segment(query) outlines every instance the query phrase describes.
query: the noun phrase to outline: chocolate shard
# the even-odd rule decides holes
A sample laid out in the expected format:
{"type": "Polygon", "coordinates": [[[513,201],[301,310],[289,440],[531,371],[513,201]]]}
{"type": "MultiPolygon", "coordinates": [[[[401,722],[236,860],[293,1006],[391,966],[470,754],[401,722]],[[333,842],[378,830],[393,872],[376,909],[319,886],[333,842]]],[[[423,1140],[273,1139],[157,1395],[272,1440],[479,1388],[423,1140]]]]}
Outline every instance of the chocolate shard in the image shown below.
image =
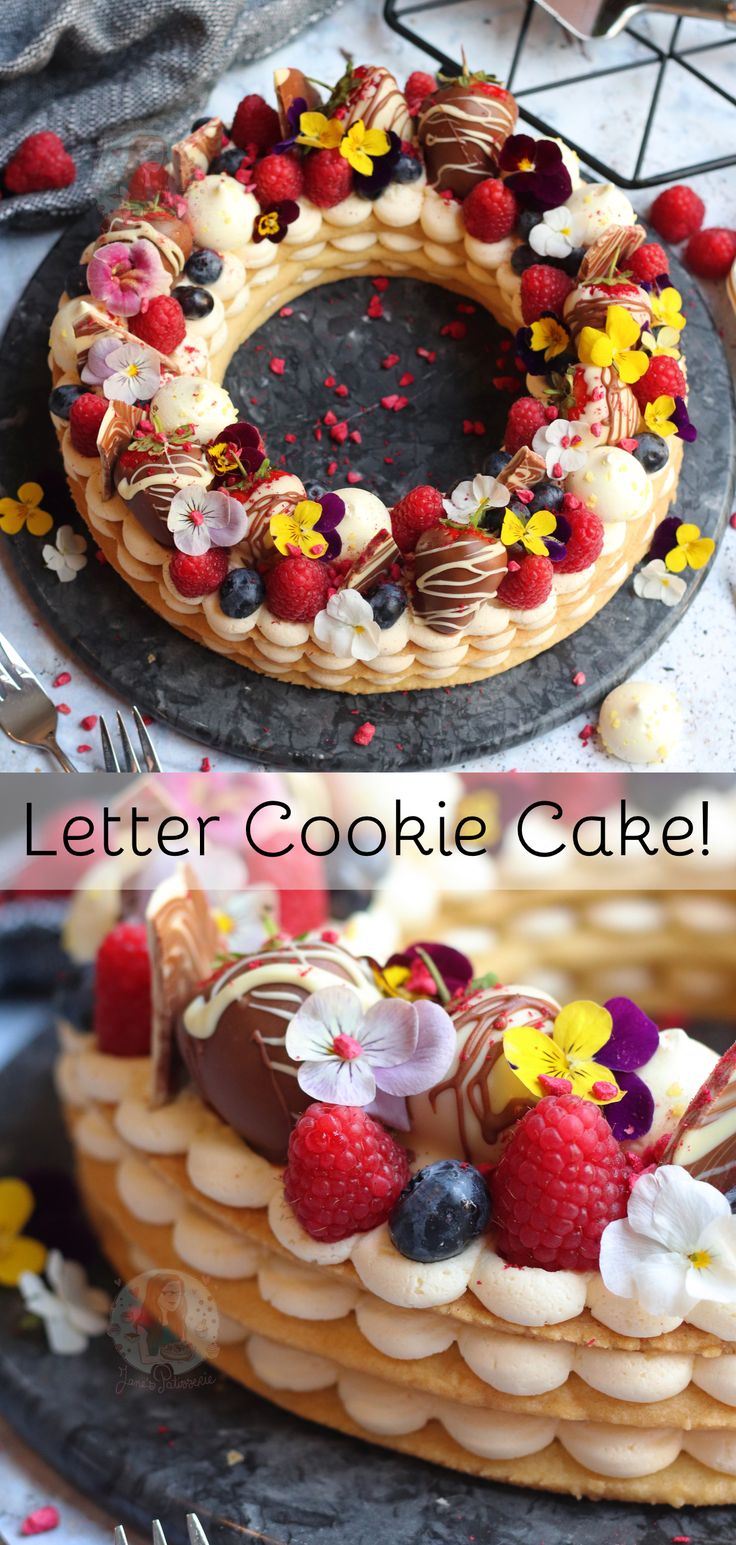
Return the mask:
{"type": "Polygon", "coordinates": [[[402,555],[391,533],[385,529],[380,531],[374,536],[346,574],[342,588],[354,589],[365,595],[376,586],[380,578],[394,565],[402,563],[402,555]]]}
{"type": "Polygon", "coordinates": [[[142,411],[138,406],[112,401],[109,405],[99,430],[97,440],[97,446],[102,472],[102,497],[105,502],[111,498],[114,490],[114,471],[117,460],[122,450],[127,447],[142,416],[142,411]]]}
{"type": "Polygon", "coordinates": [[[224,126],[220,118],[214,117],[172,146],[172,161],[177,189],[183,194],[199,173],[207,173],[210,163],[219,153],[223,142],[224,126]]]}
{"type": "Polygon", "coordinates": [[[607,275],[614,265],[624,269],[627,261],[646,239],[646,233],[641,226],[635,225],[629,227],[609,226],[588,248],[581,262],[577,278],[578,283],[607,275]]]}
{"type": "Polygon", "coordinates": [[[127,325],[119,319],[114,318],[104,311],[88,301],[80,301],[78,313],[73,325],[77,362],[80,367],[85,364],[92,344],[99,338],[106,335],[112,335],[120,339],[121,343],[127,342],[131,336],[127,325]]]}
{"type": "Polygon", "coordinates": [[[512,490],[523,489],[536,485],[546,477],[546,467],[544,459],[528,447],[523,446],[516,452],[498,475],[498,480],[512,490]]]}
{"type": "Polygon", "coordinates": [[[152,975],[152,1071],[150,1096],[153,1107],[165,1103],[173,1094],[175,1034],[176,1020],[197,986],[212,973],[219,946],[219,935],[204,892],[200,889],[195,874],[189,866],[184,866],[156,888],[146,910],[146,915],[152,975]]]}
{"type": "Polygon", "coordinates": [[[319,91],[300,69],[288,67],[276,69],[273,77],[282,132],[286,138],[290,131],[288,112],[293,102],[301,98],[306,102],[306,111],[319,111],[323,105],[319,91]]]}
{"type": "Polygon", "coordinates": [[[736,1043],[720,1059],[691,1102],[676,1128],[663,1156],[662,1163],[682,1165],[696,1179],[709,1183],[725,1195],[736,1187],[736,1043]]]}

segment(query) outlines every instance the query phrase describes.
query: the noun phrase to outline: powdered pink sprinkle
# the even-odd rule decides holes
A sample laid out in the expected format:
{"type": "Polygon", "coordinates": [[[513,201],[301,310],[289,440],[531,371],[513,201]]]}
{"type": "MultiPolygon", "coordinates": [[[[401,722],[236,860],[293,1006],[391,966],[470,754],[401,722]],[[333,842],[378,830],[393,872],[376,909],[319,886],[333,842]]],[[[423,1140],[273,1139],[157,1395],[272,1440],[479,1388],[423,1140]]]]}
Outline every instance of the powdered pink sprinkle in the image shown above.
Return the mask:
{"type": "Polygon", "coordinates": [[[440,335],[450,337],[455,340],[463,339],[467,333],[467,328],[466,324],[458,320],[452,320],[440,328],[440,335]]]}
{"type": "Polygon", "coordinates": [[[362,474],[352,469],[346,473],[346,481],[351,485],[356,485],[362,481],[362,474]]]}
{"type": "Polygon", "coordinates": [[[634,438],[624,438],[619,443],[619,447],[632,454],[638,446],[638,440],[634,438]]]}
{"type": "Polygon", "coordinates": [[[407,371],[400,378],[398,384],[401,387],[405,387],[414,384],[415,378],[411,372],[407,371]]]}
{"type": "Polygon", "coordinates": [[[62,671],[55,679],[52,684],[54,688],[59,688],[64,686],[71,682],[71,674],[67,671],[62,671]]]}
{"type": "Polygon", "coordinates": [[[349,431],[347,423],[344,421],[337,422],[330,428],[330,438],[335,442],[339,444],[344,443],[348,436],[349,431]]]}
{"type": "Polygon", "coordinates": [[[369,302],[366,313],[369,319],[379,319],[383,317],[383,307],[379,295],[374,295],[369,302]]]}
{"type": "Polygon", "coordinates": [[[361,746],[366,746],[370,744],[376,732],[376,726],[369,721],[365,721],[356,731],[352,738],[354,743],[361,746]]]}
{"type": "Polygon", "coordinates": [[[380,403],[383,408],[390,411],[400,411],[408,405],[409,398],[393,393],[386,396],[380,399],[380,403]]]}
{"type": "Polygon", "coordinates": [[[207,773],[212,770],[212,765],[208,756],[203,756],[200,766],[200,772],[207,773]]]}
{"type": "Polygon", "coordinates": [[[282,358],[274,356],[269,360],[269,368],[274,375],[281,376],[285,373],[285,360],[282,358]]]}
{"type": "Polygon", "coordinates": [[[284,437],[286,443],[292,444],[296,443],[297,439],[296,435],[292,433],[287,433],[284,437]]]}
{"type": "Polygon", "coordinates": [[[335,395],[339,397],[344,398],[349,395],[349,389],[347,385],[342,383],[335,386],[335,395]]]}
{"type": "Polygon", "coordinates": [[[323,416],[323,423],[328,426],[335,424],[337,421],[337,417],[334,411],[330,409],[323,416]]]}
{"type": "Polygon", "coordinates": [[[98,722],[98,715],[89,715],[80,720],[80,727],[84,730],[89,732],[95,729],[98,722]]]}
{"type": "Polygon", "coordinates": [[[596,726],[592,724],[586,724],[579,733],[580,740],[586,745],[596,733],[596,726]]]}
{"type": "Polygon", "coordinates": [[[437,356],[436,351],[425,348],[419,345],[416,350],[417,356],[426,360],[428,363],[433,364],[436,360],[437,356]]]}
{"type": "Polygon", "coordinates": [[[323,384],[327,388],[331,388],[335,386],[336,382],[336,378],[332,375],[328,375],[324,380],[323,384]]]}
{"type": "Polygon", "coordinates": [[[24,1520],[20,1528],[20,1536],[31,1536],[54,1530],[59,1526],[60,1518],[58,1510],[53,1505],[44,1505],[30,1513],[24,1520]]]}
{"type": "Polygon", "coordinates": [[[374,289],[380,292],[384,292],[387,290],[389,283],[389,279],[386,277],[378,277],[372,279],[372,284],[374,289]]]}
{"type": "Polygon", "coordinates": [[[328,463],[326,471],[328,476],[333,476],[337,472],[338,466],[338,462],[333,460],[328,463]]]}
{"type": "Polygon", "coordinates": [[[352,442],[358,444],[362,444],[362,435],[359,430],[355,429],[355,430],[350,431],[349,437],[352,442]]]}
{"type": "Polygon", "coordinates": [[[572,676],[572,684],[577,687],[585,685],[587,678],[584,672],[578,671],[572,676]]]}
{"type": "Polygon", "coordinates": [[[335,944],[339,942],[339,935],[335,930],[327,929],[320,934],[320,939],[327,944],[335,944]]]}
{"type": "Polygon", "coordinates": [[[57,712],[65,716],[70,714],[71,710],[67,703],[63,702],[56,705],[57,712]]]}
{"type": "Polygon", "coordinates": [[[83,754],[91,752],[92,748],[88,743],[83,743],[78,745],[76,749],[79,754],[83,754]]]}
{"type": "Polygon", "coordinates": [[[397,354],[387,354],[381,362],[381,367],[385,369],[391,368],[399,362],[400,356],[397,354]]]}
{"type": "Polygon", "coordinates": [[[285,306],[281,308],[279,313],[280,317],[287,318],[293,315],[293,308],[290,306],[285,306]]]}

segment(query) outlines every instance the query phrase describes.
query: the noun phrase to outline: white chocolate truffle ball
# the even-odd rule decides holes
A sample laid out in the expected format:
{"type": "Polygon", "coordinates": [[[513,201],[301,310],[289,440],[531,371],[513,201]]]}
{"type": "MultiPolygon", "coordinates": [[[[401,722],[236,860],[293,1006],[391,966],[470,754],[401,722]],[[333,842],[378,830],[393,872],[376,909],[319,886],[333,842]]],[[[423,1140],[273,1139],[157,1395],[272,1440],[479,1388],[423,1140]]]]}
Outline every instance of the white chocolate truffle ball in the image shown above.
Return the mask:
{"type": "Polygon", "coordinates": [[[598,729],[606,749],[620,760],[633,764],[646,764],[665,761],[679,743],[682,725],[681,709],[678,699],[670,689],[661,685],[640,681],[631,681],[622,684],[609,693],[601,708],[598,729]]]}
{"type": "Polygon", "coordinates": [[[225,173],[208,176],[191,184],[186,196],[190,222],[196,245],[217,250],[240,249],[251,240],[254,221],[259,212],[257,200],[243,185],[225,173]]]}
{"type": "Polygon", "coordinates": [[[383,529],[391,531],[391,521],[388,509],[376,495],[357,487],[346,487],[335,490],[345,505],[345,513],[337,528],[341,543],[341,558],[357,558],[376,534],[383,529]]]}
{"type": "Polygon", "coordinates": [[[652,1126],[646,1134],[625,1146],[641,1152],[665,1133],[672,1133],[693,1098],[719,1059],[717,1053],[698,1040],[691,1038],[684,1029],[674,1028],[660,1032],[659,1048],[648,1062],[637,1070],[638,1075],[654,1095],[655,1108],[652,1126]]]}
{"type": "Polygon", "coordinates": [[[194,436],[200,443],[205,444],[227,425],[237,420],[237,412],[226,390],[222,387],[201,377],[183,376],[171,380],[159,388],[152,401],[152,410],[159,418],[163,432],[170,432],[182,425],[191,423],[194,427],[194,436]]]}
{"type": "Polygon", "coordinates": [[[589,247],[610,225],[630,226],[636,223],[636,217],[632,204],[625,193],[610,183],[598,184],[581,183],[571,194],[565,203],[573,216],[573,229],[575,244],[589,247]]]}
{"type": "Polygon", "coordinates": [[[636,520],[649,511],[652,497],[651,482],[640,462],[632,455],[618,447],[597,444],[588,453],[586,462],[581,468],[571,473],[566,480],[566,490],[580,499],[605,523],[636,520]]]}

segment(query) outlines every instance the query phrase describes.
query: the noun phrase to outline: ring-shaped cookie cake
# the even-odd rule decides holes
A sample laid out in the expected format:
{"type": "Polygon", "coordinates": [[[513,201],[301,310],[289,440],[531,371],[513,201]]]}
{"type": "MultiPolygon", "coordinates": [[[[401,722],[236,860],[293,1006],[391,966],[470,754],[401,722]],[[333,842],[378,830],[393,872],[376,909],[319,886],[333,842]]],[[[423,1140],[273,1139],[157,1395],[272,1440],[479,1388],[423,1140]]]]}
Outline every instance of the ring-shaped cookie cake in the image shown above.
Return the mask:
{"type": "MultiPolygon", "coordinates": [[[[511,668],[577,630],[611,598],[646,552],[676,493],[687,419],[680,298],[662,271],[663,249],[648,241],[625,194],[612,185],[582,183],[575,155],[561,143],[516,132],[517,108],[512,95],[483,71],[437,81],[417,71],[402,91],[385,67],[351,67],[324,104],[312,83],[296,68],[276,72],[278,111],[256,95],[242,100],[228,134],[216,117],[199,123],[172,151],[171,162],[139,165],[67,285],[51,330],[52,412],[74,501],[103,554],[134,591],[178,630],[253,670],[303,685],[364,692],[472,682],[511,668]],[[362,275],[434,282],[485,308],[510,332],[506,347],[522,392],[509,407],[503,445],[454,489],[398,488],[392,510],[365,487],[306,488],[295,470],[270,464],[259,430],[244,420],[221,383],[236,348],[268,318],[314,286],[362,275]]],[[[399,392],[387,390],[388,404],[403,406],[399,392]]],[[[370,314],[382,313],[380,284],[370,314]]],[[[335,414],[330,426],[350,433],[335,414]]]]}
{"type": "MultiPolygon", "coordinates": [[[[85,1203],[109,1261],[148,1305],[148,1275],[178,1274],[183,1296],[204,1281],[220,1315],[205,1344],[187,1319],[185,1342],[230,1377],[287,1409],[334,1429],[488,1479],[583,1496],[685,1505],[736,1502],[736,1131],[736,1047],[721,1058],[682,1029],[662,1030],[629,998],[558,1004],[542,989],[473,979],[469,960],[446,945],[411,945],[384,964],[351,955],[332,930],[295,939],[272,936],[256,954],[224,956],[219,918],[186,870],[163,881],[146,908],[153,987],[151,1049],[144,1048],[137,971],[131,1007],[125,978],[132,943],[107,936],[99,956],[93,1032],[63,1020],[56,1078],[85,1203]]],[[[165,1364],[171,1348],[159,1336],[157,1357],[165,1364]]]]}

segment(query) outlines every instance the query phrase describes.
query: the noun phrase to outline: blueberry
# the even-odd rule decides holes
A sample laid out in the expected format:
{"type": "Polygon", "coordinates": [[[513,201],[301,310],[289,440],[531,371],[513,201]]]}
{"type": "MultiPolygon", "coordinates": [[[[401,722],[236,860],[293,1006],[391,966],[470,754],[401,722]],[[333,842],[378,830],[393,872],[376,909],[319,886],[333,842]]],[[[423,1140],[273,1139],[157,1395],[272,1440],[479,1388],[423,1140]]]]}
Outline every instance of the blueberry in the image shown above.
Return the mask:
{"type": "Polygon", "coordinates": [[[561,510],[564,498],[564,489],[557,484],[547,481],[542,481],[532,489],[533,498],[526,506],[526,513],[530,514],[542,509],[546,509],[555,512],[561,510]]]}
{"type": "Polygon", "coordinates": [[[329,890],[330,916],[337,921],[344,921],[357,912],[367,910],[371,904],[374,894],[372,890],[350,890],[338,888],[329,890]]]}
{"type": "Polygon", "coordinates": [[[195,119],[191,126],[190,132],[194,133],[198,129],[202,127],[207,123],[211,121],[211,115],[206,114],[195,119]]]}
{"type": "Polygon", "coordinates": [[[220,277],[223,267],[223,261],[219,254],[211,249],[204,248],[194,251],[186,263],[184,271],[194,286],[212,284],[220,277]]]}
{"type": "Polygon", "coordinates": [[[49,411],[57,417],[63,420],[68,420],[72,404],[80,397],[87,394],[90,389],[82,385],[73,384],[57,385],[51,392],[49,398],[49,411]]]}
{"type": "Polygon", "coordinates": [[[502,450],[497,450],[490,453],[486,458],[483,465],[483,472],[490,476],[498,477],[511,458],[509,454],[502,450]]]}
{"type": "Polygon", "coordinates": [[[669,450],[667,442],[663,437],[651,432],[644,432],[638,435],[638,444],[633,454],[648,474],[652,475],[660,470],[667,464],[669,457],[669,450]]]}
{"type": "Polygon", "coordinates": [[[185,317],[192,319],[203,318],[211,312],[214,306],[213,296],[205,289],[198,286],[180,284],[173,289],[172,294],[179,302],[185,317]]]}
{"type": "Polygon", "coordinates": [[[412,183],[420,178],[422,174],[422,162],[419,157],[402,151],[399,155],[392,172],[392,180],[401,184],[412,183]]]}
{"type": "Polygon", "coordinates": [[[375,621],[381,629],[390,628],[403,614],[407,605],[407,596],[402,587],[394,583],[383,583],[369,597],[375,621]]]}
{"type": "Polygon", "coordinates": [[[731,1210],[732,1214],[736,1214],[736,1187],[733,1187],[725,1194],[731,1210]]]}
{"type": "Polygon", "coordinates": [[[541,221],[542,217],[541,212],[537,210],[522,210],[519,216],[516,229],[521,237],[526,241],[532,229],[541,221]]]}
{"type": "Polygon", "coordinates": [[[66,1021],[79,1031],[92,1030],[94,1014],[95,970],[94,963],[71,966],[60,975],[54,995],[54,1009],[58,1017],[66,1021]]]}
{"type": "Polygon", "coordinates": [[[389,1234],[398,1251],[407,1258],[422,1262],[445,1260],[461,1253],[469,1243],[487,1228],[490,1217],[490,1199],[484,1180],[477,1169],[465,1162],[450,1159],[436,1162],[420,1170],[401,1194],[389,1218],[389,1234]]]}
{"type": "MultiPolygon", "coordinates": [[[[326,885],[334,901],[331,905],[331,915],[343,920],[352,910],[362,910],[369,906],[377,886],[390,866],[390,857],[383,849],[375,853],[355,851],[344,839],[334,852],[325,856],[326,885]],[[349,905],[345,902],[347,897],[353,898],[349,905]]],[[[379,834],[375,825],[369,820],[355,829],[354,839],[355,845],[369,848],[377,842],[379,834]]]]}
{"type": "Polygon", "coordinates": [[[69,298],[75,298],[89,293],[88,281],[87,276],[88,272],[87,265],[79,263],[68,274],[65,281],[65,290],[69,298]]]}
{"type": "Polygon", "coordinates": [[[234,176],[242,163],[244,156],[243,151],[237,147],[233,146],[220,153],[211,163],[209,169],[211,174],[225,173],[234,176]]]}
{"type": "Polygon", "coordinates": [[[264,598],[265,590],[261,577],[255,570],[244,568],[230,570],[219,591],[219,598],[222,611],[229,617],[240,619],[250,616],[260,605],[264,598]]]}
{"type": "Polygon", "coordinates": [[[581,248],[574,248],[564,259],[560,260],[560,265],[565,273],[572,277],[576,277],[585,254],[585,249],[581,248]]]}
{"type": "Polygon", "coordinates": [[[542,261],[529,245],[523,244],[513,249],[510,260],[513,271],[520,275],[530,267],[542,261]]]}

